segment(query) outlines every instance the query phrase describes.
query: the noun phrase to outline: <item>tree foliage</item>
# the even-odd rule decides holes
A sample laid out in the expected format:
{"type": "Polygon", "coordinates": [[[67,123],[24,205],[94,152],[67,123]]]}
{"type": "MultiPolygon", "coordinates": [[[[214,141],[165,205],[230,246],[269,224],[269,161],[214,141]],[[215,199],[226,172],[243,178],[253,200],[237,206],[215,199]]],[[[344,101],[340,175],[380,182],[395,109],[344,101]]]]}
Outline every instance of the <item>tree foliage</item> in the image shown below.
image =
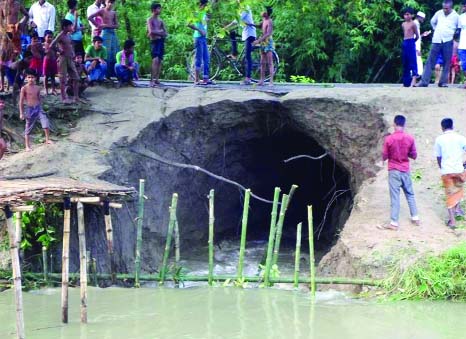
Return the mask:
{"type": "MultiPolygon", "coordinates": [[[[211,0],[210,6],[211,20],[209,26],[209,35],[224,34],[223,27],[238,16],[240,6],[248,5],[252,8],[255,21],[260,22],[260,14],[266,5],[273,6],[274,35],[277,51],[283,63],[282,78],[290,79],[292,75],[301,75],[320,82],[399,82],[401,72],[400,47],[402,37],[401,26],[402,18],[400,13],[403,7],[409,6],[428,14],[422,30],[430,29],[429,21],[437,9],[441,8],[441,0],[418,1],[414,0],[273,0],[242,0],[241,5],[235,0],[211,0]]],[[[186,79],[186,57],[193,48],[192,31],[186,26],[193,18],[197,8],[197,0],[160,0],[163,7],[161,18],[165,21],[169,35],[166,41],[166,54],[164,60],[163,77],[173,79],[186,79]]],[[[150,15],[150,0],[119,0],[116,7],[120,24],[118,35],[121,43],[128,38],[135,39],[143,71],[148,73],[150,66],[150,50],[146,30],[146,20],[150,15]]],[[[48,0],[57,7],[57,21],[67,12],[65,0],[48,0]]],[[[84,23],[86,10],[93,0],[82,0],[78,6],[84,23]]],[[[429,40],[424,38],[424,55],[428,52],[429,40]]],[[[226,41],[224,47],[227,51],[229,46],[226,41]]],[[[26,6],[30,5],[32,1],[28,0],[26,6]]]]}

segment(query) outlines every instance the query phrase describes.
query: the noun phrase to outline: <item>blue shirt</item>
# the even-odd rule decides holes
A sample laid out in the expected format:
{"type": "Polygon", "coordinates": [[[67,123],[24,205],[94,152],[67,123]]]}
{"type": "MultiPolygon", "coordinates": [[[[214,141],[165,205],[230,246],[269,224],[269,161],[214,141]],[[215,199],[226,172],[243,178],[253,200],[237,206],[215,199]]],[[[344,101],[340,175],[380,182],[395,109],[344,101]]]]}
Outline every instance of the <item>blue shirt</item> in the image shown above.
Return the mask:
{"type": "MultiPolygon", "coordinates": [[[[80,18],[78,16],[77,26],[79,26],[74,29],[80,28],[73,33],[71,34],[70,35],[71,40],[77,41],[81,41],[83,38],[82,29],[81,31],[82,25],[80,18]]],[[[68,12],[65,17],[65,19],[70,20],[74,25],[75,20],[75,16],[69,12],[68,12]]]]}

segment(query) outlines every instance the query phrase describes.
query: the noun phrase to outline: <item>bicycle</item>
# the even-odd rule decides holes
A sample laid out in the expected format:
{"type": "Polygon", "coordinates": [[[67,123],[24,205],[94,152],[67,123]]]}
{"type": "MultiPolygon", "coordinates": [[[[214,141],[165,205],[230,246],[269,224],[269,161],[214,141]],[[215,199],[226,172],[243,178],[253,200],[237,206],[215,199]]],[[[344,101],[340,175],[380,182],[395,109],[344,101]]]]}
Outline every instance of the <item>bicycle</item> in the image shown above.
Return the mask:
{"type": "MultiPolygon", "coordinates": [[[[219,46],[219,42],[226,42],[230,43],[231,39],[225,39],[214,37],[210,45],[208,46],[210,58],[210,80],[214,80],[227,65],[234,69],[239,76],[245,76],[246,72],[246,49],[243,41],[235,40],[240,43],[243,43],[243,47],[236,59],[229,57],[219,46]]],[[[251,56],[252,60],[251,79],[252,82],[258,82],[260,79],[260,46],[253,46],[251,56]]],[[[196,50],[194,49],[187,58],[187,72],[189,75],[190,79],[194,79],[195,75],[195,58],[196,50]]],[[[279,65],[279,58],[277,53],[273,51],[274,74],[277,73],[279,65]]],[[[203,68],[201,66],[200,74],[200,78],[203,78],[202,73],[203,68]]],[[[270,77],[269,75],[264,81],[269,81],[270,77]]]]}

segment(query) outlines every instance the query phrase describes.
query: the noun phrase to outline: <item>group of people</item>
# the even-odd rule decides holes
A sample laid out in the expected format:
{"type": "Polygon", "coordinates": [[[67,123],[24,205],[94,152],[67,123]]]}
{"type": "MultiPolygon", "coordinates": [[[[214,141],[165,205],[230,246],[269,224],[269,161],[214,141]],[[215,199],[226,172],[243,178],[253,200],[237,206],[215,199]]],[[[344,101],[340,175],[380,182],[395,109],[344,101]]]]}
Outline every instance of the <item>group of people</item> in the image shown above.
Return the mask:
{"type": "MultiPolygon", "coordinates": [[[[408,203],[412,224],[421,225],[415,200],[410,171],[409,159],[417,159],[417,152],[414,138],[405,132],[406,117],[397,114],[394,119],[394,132],[385,138],[382,154],[382,160],[388,160],[388,178],[391,206],[390,223],[381,226],[385,229],[394,230],[399,230],[400,197],[400,190],[403,190],[408,203]]],[[[456,227],[456,217],[466,215],[460,205],[464,195],[463,185],[466,180],[464,157],[466,150],[466,137],[455,132],[452,118],[444,118],[441,123],[442,134],[436,138],[434,150],[446,195],[446,203],[448,214],[447,226],[453,229],[456,227]]]]}
{"type": "Polygon", "coordinates": [[[114,9],[115,0],[96,0],[87,10],[87,19],[91,28],[91,37],[92,43],[85,49],[83,45],[83,36],[85,28],[78,13],[78,0],[68,0],[67,5],[69,10],[60,25],[61,30],[55,35],[55,20],[56,12],[54,6],[45,0],[38,0],[27,10],[16,0],[3,0],[0,4],[0,34],[1,38],[0,69],[0,92],[17,87],[22,87],[27,76],[26,72],[34,71],[37,81],[42,75],[46,94],[56,94],[55,77],[59,75],[61,97],[64,103],[80,101],[80,95],[86,87],[113,77],[118,78],[118,85],[125,83],[133,84],[138,76],[138,64],[134,40],[126,40],[121,51],[115,31],[118,27],[117,13],[114,9]]]}
{"type": "Polygon", "coordinates": [[[453,0],[444,0],[442,7],[443,8],[435,13],[430,22],[434,32],[432,38],[432,44],[428,58],[424,68],[421,55],[421,39],[431,34],[431,30],[421,33],[420,30],[421,23],[425,20],[426,14],[420,11],[415,15],[413,9],[408,7],[403,10],[404,21],[402,25],[403,34],[402,55],[403,74],[402,77],[404,87],[427,87],[431,80],[432,71],[435,69],[436,73],[436,84],[440,87],[448,87],[448,83],[454,83],[457,75],[461,67],[466,77],[466,0],[463,0],[462,7],[462,13],[460,16],[453,8],[453,0]]]}

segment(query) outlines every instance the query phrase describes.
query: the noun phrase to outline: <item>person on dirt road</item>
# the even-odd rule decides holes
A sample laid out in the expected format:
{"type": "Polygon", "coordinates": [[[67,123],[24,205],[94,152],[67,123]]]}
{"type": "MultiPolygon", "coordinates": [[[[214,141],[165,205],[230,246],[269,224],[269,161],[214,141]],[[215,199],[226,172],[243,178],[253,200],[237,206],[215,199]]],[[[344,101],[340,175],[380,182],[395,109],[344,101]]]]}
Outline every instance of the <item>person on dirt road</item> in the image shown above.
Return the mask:
{"type": "Polygon", "coordinates": [[[453,8],[453,0],[444,0],[442,10],[437,11],[430,21],[434,32],[432,39],[432,44],[428,59],[427,59],[422,76],[422,79],[416,87],[427,87],[431,80],[432,69],[439,54],[443,56],[445,63],[440,80],[438,84],[439,87],[448,87],[448,75],[450,71],[450,66],[453,49],[453,37],[458,27],[459,17],[457,13],[453,8]]]}
{"type": "Polygon", "coordinates": [[[409,157],[413,160],[417,158],[417,154],[414,137],[404,132],[406,120],[405,116],[397,115],[394,119],[394,125],[395,131],[391,135],[387,136],[384,142],[382,155],[383,161],[388,160],[389,182],[389,187],[391,203],[391,220],[389,224],[382,226],[383,229],[398,230],[399,226],[398,222],[400,209],[400,188],[402,189],[406,197],[410,211],[412,224],[420,225],[420,221],[415,200],[410,171],[409,157]]]}
{"type": "Polygon", "coordinates": [[[441,126],[443,134],[437,137],[434,148],[437,159],[438,165],[441,171],[442,179],[446,195],[446,202],[449,218],[446,222],[447,226],[454,229],[456,226],[455,216],[464,216],[464,212],[459,205],[464,195],[464,190],[463,185],[466,180],[466,173],[464,169],[464,155],[466,151],[466,138],[453,130],[453,119],[446,118],[441,121],[441,126]]]}

